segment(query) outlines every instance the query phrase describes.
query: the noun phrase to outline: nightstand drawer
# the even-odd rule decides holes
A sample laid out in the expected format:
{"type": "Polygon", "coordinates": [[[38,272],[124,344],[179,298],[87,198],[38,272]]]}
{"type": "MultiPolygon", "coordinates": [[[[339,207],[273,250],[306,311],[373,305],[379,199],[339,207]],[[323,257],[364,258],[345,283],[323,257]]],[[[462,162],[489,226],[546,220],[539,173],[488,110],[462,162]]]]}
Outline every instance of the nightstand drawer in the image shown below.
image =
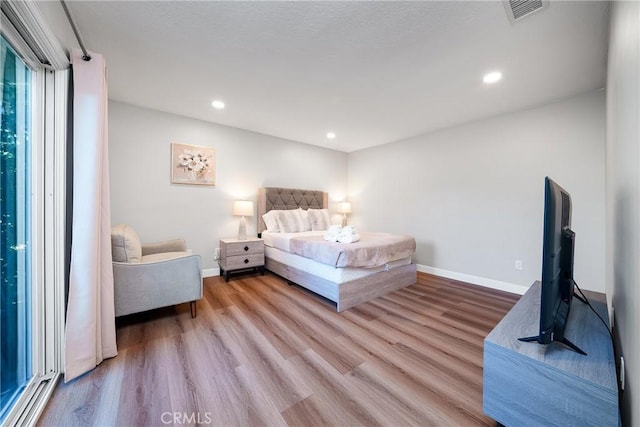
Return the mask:
{"type": "Polygon", "coordinates": [[[225,254],[227,257],[239,255],[252,254],[259,254],[264,253],[264,242],[260,240],[256,240],[252,241],[245,241],[228,243],[224,244],[225,254]]]}
{"type": "Polygon", "coordinates": [[[248,254],[232,256],[227,256],[221,263],[221,267],[226,270],[235,270],[239,269],[256,267],[264,265],[264,252],[254,254],[248,254]]]}
{"type": "Polygon", "coordinates": [[[221,273],[225,275],[225,280],[228,281],[230,272],[249,270],[257,270],[264,274],[264,264],[265,260],[264,253],[264,240],[256,238],[250,238],[242,240],[232,238],[220,239],[220,255],[219,262],[221,273]]]}

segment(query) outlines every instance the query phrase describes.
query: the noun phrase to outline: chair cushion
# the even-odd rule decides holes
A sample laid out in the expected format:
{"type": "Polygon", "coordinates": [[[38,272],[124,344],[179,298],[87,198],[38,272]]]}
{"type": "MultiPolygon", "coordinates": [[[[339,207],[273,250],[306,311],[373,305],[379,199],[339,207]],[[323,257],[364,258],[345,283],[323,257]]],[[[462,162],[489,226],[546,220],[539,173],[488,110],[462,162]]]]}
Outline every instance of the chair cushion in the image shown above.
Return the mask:
{"type": "Polygon", "coordinates": [[[124,224],[113,226],[111,230],[112,256],[114,262],[140,263],[142,258],[142,246],[139,237],[133,228],[124,224]]]}
{"type": "Polygon", "coordinates": [[[164,261],[179,258],[185,257],[191,255],[191,253],[184,251],[179,251],[177,252],[168,252],[158,253],[147,255],[142,256],[141,262],[144,263],[164,261]]]}

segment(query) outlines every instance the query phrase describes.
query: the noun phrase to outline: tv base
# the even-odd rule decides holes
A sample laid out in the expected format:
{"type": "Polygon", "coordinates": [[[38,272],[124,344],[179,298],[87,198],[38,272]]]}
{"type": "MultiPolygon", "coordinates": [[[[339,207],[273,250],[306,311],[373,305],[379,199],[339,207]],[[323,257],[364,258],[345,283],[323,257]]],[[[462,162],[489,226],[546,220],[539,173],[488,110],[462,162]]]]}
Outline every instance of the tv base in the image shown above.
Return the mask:
{"type": "Polygon", "coordinates": [[[580,295],[574,292],[573,295],[573,297],[581,301],[582,303],[587,304],[587,301],[580,295]]]}
{"type": "MultiPolygon", "coordinates": [[[[562,338],[561,340],[556,340],[551,342],[557,342],[561,343],[578,353],[586,356],[588,354],[585,352],[566,338],[562,338]]],[[[519,341],[526,342],[539,342],[539,336],[533,336],[531,337],[526,337],[518,338],[519,341]]]]}

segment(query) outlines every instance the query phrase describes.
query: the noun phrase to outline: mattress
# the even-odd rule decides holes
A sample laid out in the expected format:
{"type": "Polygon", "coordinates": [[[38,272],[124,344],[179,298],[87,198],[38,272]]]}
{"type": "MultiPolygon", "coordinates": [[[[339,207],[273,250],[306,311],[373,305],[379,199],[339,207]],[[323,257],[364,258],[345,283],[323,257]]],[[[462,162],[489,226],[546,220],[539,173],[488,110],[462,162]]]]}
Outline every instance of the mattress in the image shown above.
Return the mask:
{"type": "MultiPolygon", "coordinates": [[[[325,264],[320,263],[308,258],[290,253],[273,246],[278,245],[283,245],[286,239],[280,239],[277,237],[274,240],[265,238],[265,255],[266,257],[316,276],[320,277],[329,281],[340,284],[365,277],[376,273],[411,264],[411,257],[395,260],[381,266],[369,268],[356,268],[350,267],[338,268],[325,264]],[[266,243],[269,239],[269,244],[266,243]]],[[[277,234],[288,234],[286,233],[271,233],[271,237],[277,234]]],[[[265,233],[263,233],[263,240],[265,237],[265,233]]],[[[295,233],[296,236],[302,233],[295,233]]],[[[319,233],[317,232],[307,232],[310,233],[319,233]]]]}
{"type": "Polygon", "coordinates": [[[266,247],[271,247],[279,249],[286,252],[290,252],[290,244],[291,238],[295,237],[304,236],[323,236],[325,232],[323,231],[310,231],[294,233],[276,233],[270,232],[265,230],[262,234],[262,238],[266,247]]]}

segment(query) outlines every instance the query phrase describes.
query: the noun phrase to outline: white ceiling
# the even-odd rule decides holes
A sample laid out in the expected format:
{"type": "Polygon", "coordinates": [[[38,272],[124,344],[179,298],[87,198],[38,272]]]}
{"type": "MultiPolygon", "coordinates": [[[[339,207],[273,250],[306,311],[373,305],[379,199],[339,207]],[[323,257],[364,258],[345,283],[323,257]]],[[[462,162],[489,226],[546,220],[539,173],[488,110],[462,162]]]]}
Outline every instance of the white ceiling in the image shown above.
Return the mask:
{"type": "Polygon", "coordinates": [[[514,110],[519,110],[603,87],[605,79],[609,5],[605,2],[568,2],[551,0],[550,7],[511,24],[500,1],[448,2],[295,2],[71,1],[67,3],[89,50],[104,54],[108,65],[110,99],[347,152],[404,139],[437,129],[514,110]],[[503,71],[503,81],[490,87],[482,83],[482,74],[495,69],[503,71]],[[210,104],[213,99],[225,100],[226,110],[214,110],[210,104]],[[338,134],[333,141],[324,137],[329,130],[338,134]]]}

